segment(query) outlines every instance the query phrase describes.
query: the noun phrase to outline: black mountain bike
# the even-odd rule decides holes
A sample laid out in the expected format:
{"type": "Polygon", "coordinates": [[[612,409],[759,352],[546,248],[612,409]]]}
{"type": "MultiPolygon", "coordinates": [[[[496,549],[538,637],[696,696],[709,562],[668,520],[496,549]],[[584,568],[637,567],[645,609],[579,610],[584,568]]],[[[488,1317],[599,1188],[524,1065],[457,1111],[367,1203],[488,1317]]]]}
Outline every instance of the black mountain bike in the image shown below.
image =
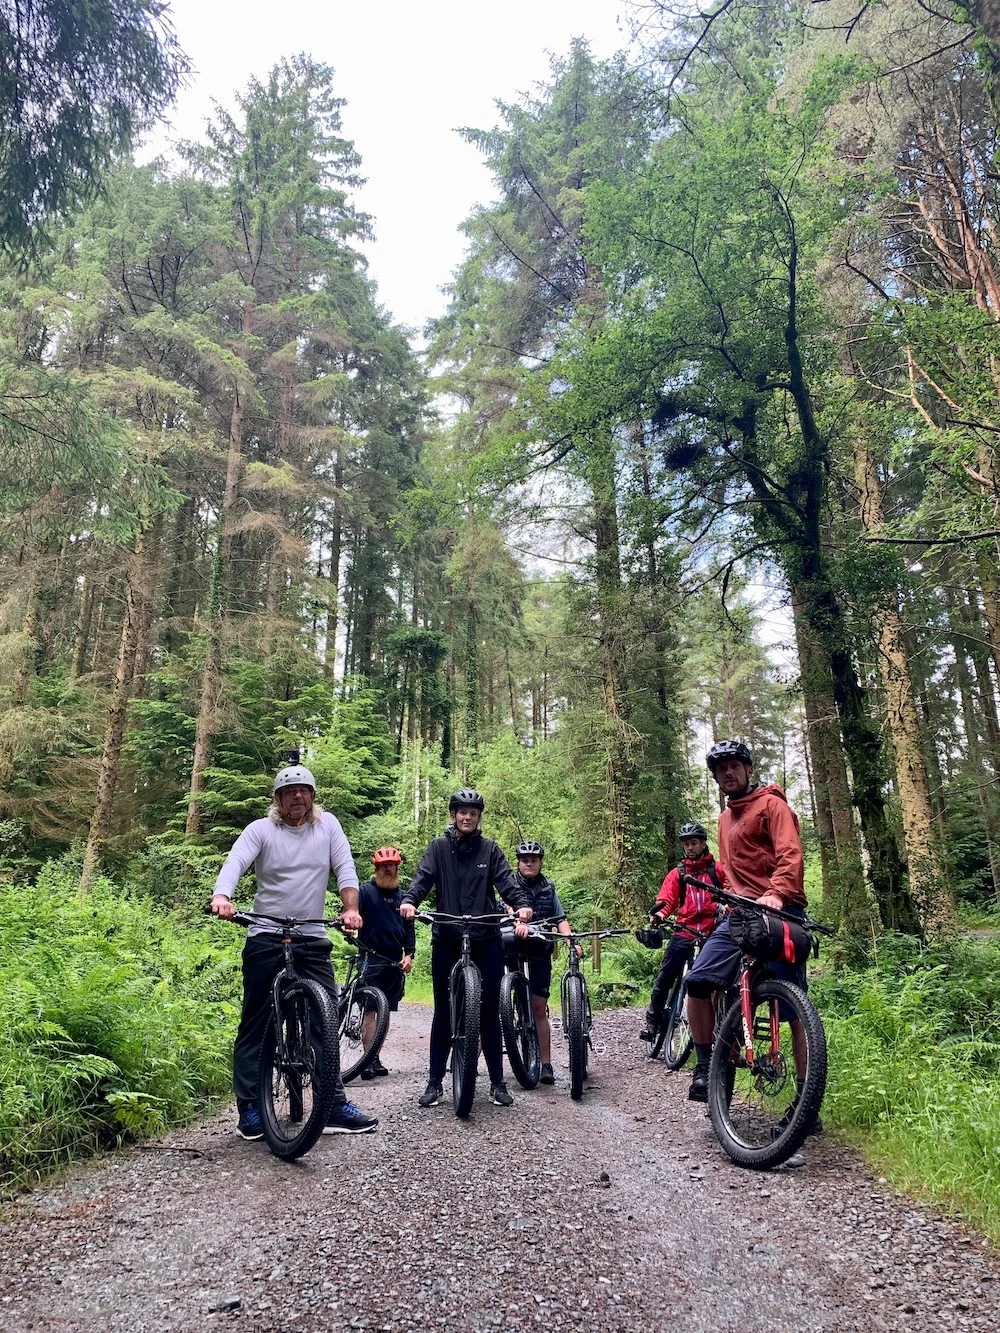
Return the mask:
{"type": "Polygon", "coordinates": [[[575,946],[583,939],[606,938],[629,935],[632,931],[621,929],[607,929],[598,931],[580,932],[565,935],[550,931],[541,933],[557,941],[565,941],[568,950],[569,962],[561,981],[560,990],[563,1032],[568,1044],[571,1096],[575,1101],[582,1098],[586,1078],[589,1052],[592,1048],[593,1017],[586,980],[581,968],[581,961],[575,946]]]}
{"type": "Polygon", "coordinates": [[[358,1076],[377,1059],[387,1034],[390,1018],[389,1002],[384,992],[367,980],[368,961],[371,957],[398,967],[396,962],[359,944],[349,960],[345,982],[341,988],[338,1005],[339,1033],[339,1056],[342,1081],[346,1084],[358,1076]],[[370,1012],[375,1013],[375,1024],[372,1039],[368,1047],[364,1045],[364,1016],[370,1012]]]}
{"type": "MultiPolygon", "coordinates": [[[[662,1020],[655,1033],[644,1041],[648,1059],[661,1058],[668,1069],[675,1071],[681,1069],[689,1058],[693,1045],[687,1013],[686,979],[694,960],[685,963],[681,974],[673,984],[664,1007],[662,1020]]],[[[686,926],[680,929],[684,937],[694,941],[694,958],[696,958],[708,936],[699,930],[686,926]]],[[[662,925],[654,928],[666,936],[666,944],[678,930],[678,926],[668,927],[662,925]]]]}
{"type": "Polygon", "coordinates": [[[482,996],[482,976],[470,955],[471,928],[478,924],[497,924],[506,918],[506,913],[475,915],[457,915],[435,911],[417,911],[416,918],[431,925],[437,923],[461,925],[462,931],[462,954],[451,969],[449,984],[451,1035],[451,1066],[454,1115],[464,1119],[471,1113],[474,1098],[480,1043],[480,1031],[482,996]]]}
{"type": "MultiPolygon", "coordinates": [[[[528,975],[532,961],[517,954],[514,949],[506,947],[507,936],[513,934],[514,917],[508,916],[503,926],[509,926],[510,930],[502,928],[502,934],[505,938],[505,969],[500,992],[500,1019],[505,1051],[512,1073],[521,1087],[531,1090],[538,1086],[541,1070],[538,1033],[534,1015],[528,975]]],[[[532,935],[537,938],[544,938],[533,928],[532,935]]]]}
{"type": "Polygon", "coordinates": [[[294,965],[294,948],[312,938],[303,935],[300,926],[318,924],[343,930],[340,918],[299,920],[238,911],[230,920],[244,927],[261,920],[277,925],[272,937],[283,945],[284,964],[272,983],[271,1009],[262,1039],[258,1080],[258,1104],[265,1140],[273,1154],[288,1161],[302,1156],[318,1141],[328,1120],[339,1072],[336,1004],[333,996],[320,983],[299,976],[294,965]]]}
{"type": "MultiPolygon", "coordinates": [[[[823,1024],[814,1004],[799,986],[768,973],[768,958],[744,951],[734,993],[720,1007],[709,1074],[708,1101],[713,1130],[725,1151],[736,1164],[753,1169],[768,1169],[783,1163],[803,1144],[821,1106],[827,1079],[827,1049],[823,1024]]],[[[803,928],[811,938],[811,948],[818,953],[817,934],[834,935],[834,931],[820,923],[776,908],[757,909],[762,915],[803,928]]],[[[745,912],[755,910],[753,901],[711,887],[707,890],[719,901],[745,912]]]]}

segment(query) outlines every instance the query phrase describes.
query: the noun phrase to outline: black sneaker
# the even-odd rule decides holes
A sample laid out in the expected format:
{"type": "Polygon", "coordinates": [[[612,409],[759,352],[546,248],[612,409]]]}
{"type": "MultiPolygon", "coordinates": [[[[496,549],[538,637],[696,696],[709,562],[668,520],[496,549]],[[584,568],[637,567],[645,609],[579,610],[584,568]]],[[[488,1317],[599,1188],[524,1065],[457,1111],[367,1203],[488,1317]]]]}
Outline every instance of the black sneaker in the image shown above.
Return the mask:
{"type": "Polygon", "coordinates": [[[689,1086],[688,1099],[695,1102],[708,1103],[708,1068],[696,1067],[689,1086]]]}
{"type": "Polygon", "coordinates": [[[495,1105],[506,1107],[512,1106],[515,1101],[507,1089],[505,1082],[491,1084],[489,1097],[491,1102],[495,1105]]]}
{"type": "Polygon", "coordinates": [[[245,1140],[251,1141],[263,1138],[263,1127],[257,1104],[251,1103],[244,1107],[240,1114],[237,1129],[238,1134],[245,1140]]]}
{"type": "Polygon", "coordinates": [[[432,1080],[428,1082],[425,1092],[418,1098],[418,1105],[425,1108],[429,1108],[438,1105],[441,1101],[443,1097],[443,1084],[432,1080]]]}
{"type": "Polygon", "coordinates": [[[336,1105],[331,1109],[327,1123],[323,1130],[323,1134],[358,1134],[373,1131],[378,1124],[377,1118],[368,1116],[364,1113],[350,1100],[340,1105],[336,1105]]]}
{"type": "Polygon", "coordinates": [[[645,1021],[645,1027],[638,1033],[640,1041],[649,1042],[654,1041],[658,1035],[659,1021],[657,1017],[647,1013],[645,1021]]]}
{"type": "Polygon", "coordinates": [[[376,1075],[374,1071],[370,1066],[366,1066],[361,1072],[359,1077],[360,1077],[362,1081],[372,1081],[375,1079],[376,1075]]]}
{"type": "Polygon", "coordinates": [[[549,1085],[554,1084],[555,1080],[553,1067],[551,1063],[542,1063],[540,1073],[540,1083],[549,1085]]]}
{"type": "Polygon", "coordinates": [[[374,1077],[385,1077],[389,1074],[388,1070],[377,1057],[368,1067],[374,1077]]]}

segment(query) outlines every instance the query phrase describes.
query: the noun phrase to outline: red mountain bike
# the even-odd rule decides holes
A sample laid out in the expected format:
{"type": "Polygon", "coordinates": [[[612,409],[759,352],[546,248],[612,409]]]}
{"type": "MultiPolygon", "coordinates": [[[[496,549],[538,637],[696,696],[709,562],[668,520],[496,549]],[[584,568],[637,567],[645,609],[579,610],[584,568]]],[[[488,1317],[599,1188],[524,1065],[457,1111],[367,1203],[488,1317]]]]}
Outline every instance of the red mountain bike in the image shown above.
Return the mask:
{"type": "MultiPolygon", "coordinates": [[[[709,1075],[708,1102],[713,1129],[726,1153],[739,1165],[754,1169],[769,1169],[786,1161],[802,1145],[819,1111],[827,1080],[827,1047],[822,1021],[813,1003],[799,986],[768,973],[770,961],[806,961],[776,951],[789,946],[793,925],[805,934],[805,949],[818,952],[817,934],[834,935],[831,929],[807,917],[772,908],[758,909],[752,901],[708,886],[708,892],[731,908],[738,908],[746,920],[758,915],[765,920],[758,931],[744,933],[761,941],[752,953],[746,943],[732,999],[720,1005],[709,1075]],[[766,917],[782,923],[777,930],[770,929],[766,917]]],[[[693,880],[702,891],[707,885],[693,880]]]]}

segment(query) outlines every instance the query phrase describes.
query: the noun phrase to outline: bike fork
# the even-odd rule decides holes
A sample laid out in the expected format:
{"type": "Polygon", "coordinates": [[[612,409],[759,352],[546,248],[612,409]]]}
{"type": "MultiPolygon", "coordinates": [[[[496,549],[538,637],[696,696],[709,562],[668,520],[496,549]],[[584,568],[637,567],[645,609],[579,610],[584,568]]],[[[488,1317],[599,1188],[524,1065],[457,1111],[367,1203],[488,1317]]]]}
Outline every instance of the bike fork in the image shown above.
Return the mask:
{"type": "MultiPolygon", "coordinates": [[[[753,1012],[751,994],[751,977],[749,971],[744,971],[740,977],[739,986],[742,1024],[743,1028],[746,1061],[749,1066],[753,1066],[754,1058],[753,1012]]],[[[772,1032],[772,1041],[776,1040],[777,1032],[772,1032]]]]}

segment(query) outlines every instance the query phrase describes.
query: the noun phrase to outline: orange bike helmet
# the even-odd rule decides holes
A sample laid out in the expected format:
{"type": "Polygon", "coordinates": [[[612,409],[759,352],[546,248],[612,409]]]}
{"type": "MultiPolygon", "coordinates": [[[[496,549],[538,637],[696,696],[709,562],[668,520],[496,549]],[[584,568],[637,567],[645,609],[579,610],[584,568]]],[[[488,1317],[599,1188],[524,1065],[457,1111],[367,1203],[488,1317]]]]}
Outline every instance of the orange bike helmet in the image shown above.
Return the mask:
{"type": "Polygon", "coordinates": [[[402,854],[397,848],[390,846],[384,846],[379,848],[373,853],[372,861],[375,866],[386,865],[400,865],[403,859],[402,854]]]}

